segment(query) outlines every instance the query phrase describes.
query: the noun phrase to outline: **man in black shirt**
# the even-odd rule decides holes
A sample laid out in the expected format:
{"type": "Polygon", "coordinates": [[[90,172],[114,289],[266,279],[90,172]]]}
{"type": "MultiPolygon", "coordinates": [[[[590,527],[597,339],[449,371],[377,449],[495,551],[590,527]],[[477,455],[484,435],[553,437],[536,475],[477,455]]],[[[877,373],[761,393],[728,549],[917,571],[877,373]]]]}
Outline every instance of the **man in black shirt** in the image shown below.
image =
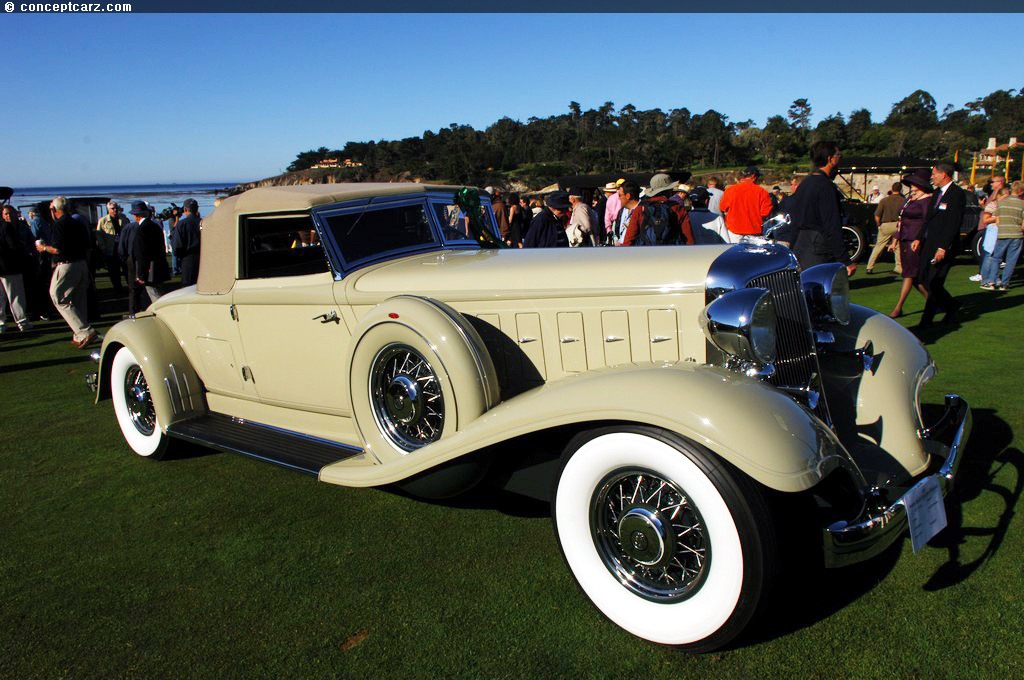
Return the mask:
{"type": "Polygon", "coordinates": [[[780,231],[778,239],[793,244],[792,248],[803,270],[821,263],[838,262],[845,264],[849,275],[853,275],[857,266],[850,261],[842,237],[843,212],[840,201],[841,196],[833,181],[837,173],[841,155],[838,145],[834,142],[818,141],[811,147],[811,158],[815,168],[800,184],[796,192],[786,202],[792,221],[790,226],[780,231]]]}
{"type": "Polygon", "coordinates": [[[87,323],[87,294],[90,278],[86,257],[90,239],[89,231],[68,214],[66,198],[59,196],[51,200],[50,209],[53,220],[52,243],[37,242],[37,252],[52,254],[54,266],[50,287],[50,295],[54,304],[73,332],[72,345],[80,349],[86,347],[98,337],[97,332],[87,323]]]}

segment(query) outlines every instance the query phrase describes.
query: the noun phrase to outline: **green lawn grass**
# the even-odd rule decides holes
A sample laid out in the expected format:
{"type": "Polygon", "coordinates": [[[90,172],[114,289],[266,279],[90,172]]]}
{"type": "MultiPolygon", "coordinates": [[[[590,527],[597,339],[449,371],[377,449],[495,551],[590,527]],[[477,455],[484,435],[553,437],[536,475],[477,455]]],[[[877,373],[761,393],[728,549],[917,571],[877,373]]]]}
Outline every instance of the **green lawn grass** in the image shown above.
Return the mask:
{"type": "MultiPolygon", "coordinates": [[[[949,275],[950,288],[964,304],[962,325],[938,329],[925,338],[941,372],[927,389],[926,401],[940,404],[943,391],[961,392],[975,408],[975,429],[950,508],[950,527],[916,556],[907,541],[872,563],[801,581],[756,632],[726,651],[696,657],[638,640],[602,618],[577,589],[561,559],[545,506],[485,493],[454,503],[426,503],[387,491],[337,488],[270,465],[227,454],[201,453],[159,464],[130,455],[115,422],[109,400],[95,407],[83,378],[93,367],[86,354],[69,346],[70,333],[59,319],[42,325],[36,335],[0,335],[0,673],[3,677],[354,676],[602,676],[658,678],[755,677],[1014,677],[1024,672],[1022,536],[1017,512],[1024,483],[1024,402],[1020,355],[1024,294],[1020,279],[1009,293],[986,293],[966,279],[976,268],[964,262],[949,275]]],[[[880,264],[875,275],[854,277],[853,300],[888,313],[896,296],[897,280],[880,264]]],[[[916,324],[922,305],[915,293],[906,306],[906,325],[916,324]]]]}

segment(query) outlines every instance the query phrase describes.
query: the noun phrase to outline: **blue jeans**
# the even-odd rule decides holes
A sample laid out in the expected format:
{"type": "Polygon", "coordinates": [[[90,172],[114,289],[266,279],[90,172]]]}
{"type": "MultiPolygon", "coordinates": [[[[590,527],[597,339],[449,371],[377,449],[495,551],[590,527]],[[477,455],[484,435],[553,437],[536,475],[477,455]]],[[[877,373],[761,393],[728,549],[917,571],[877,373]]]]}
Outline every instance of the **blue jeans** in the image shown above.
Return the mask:
{"type": "Polygon", "coordinates": [[[982,269],[982,284],[996,285],[1002,287],[1007,286],[1012,276],[1013,271],[1021,252],[1024,239],[998,239],[991,255],[985,259],[982,269]],[[1000,272],[999,265],[1005,260],[1006,264],[1005,268],[1000,272]]]}

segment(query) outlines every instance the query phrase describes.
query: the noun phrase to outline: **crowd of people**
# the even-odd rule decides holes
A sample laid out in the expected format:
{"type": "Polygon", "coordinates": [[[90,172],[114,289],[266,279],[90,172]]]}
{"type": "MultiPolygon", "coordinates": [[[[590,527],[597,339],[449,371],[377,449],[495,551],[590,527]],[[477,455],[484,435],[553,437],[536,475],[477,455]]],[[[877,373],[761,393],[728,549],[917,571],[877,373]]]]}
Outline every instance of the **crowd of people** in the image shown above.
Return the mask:
{"type": "MultiPolygon", "coordinates": [[[[757,167],[746,167],[736,182],[723,189],[717,176],[691,188],[662,173],[653,175],[645,188],[623,177],[598,188],[574,187],[533,199],[493,187],[486,188],[503,242],[517,248],[686,245],[738,242],[762,234],[765,220],[780,213],[787,216],[772,237],[792,249],[802,269],[826,262],[842,263],[852,277],[858,265],[850,259],[842,237],[843,197],[834,182],[842,156],[837,144],[823,140],[814,144],[809,155],[815,170],[805,176],[792,177],[787,195],[777,185],[770,191],[760,185],[761,173],[757,167]]],[[[162,225],[145,201],[133,201],[127,216],[116,201],[108,201],[106,213],[94,227],[59,195],[48,204],[49,217],[30,211],[26,221],[14,206],[3,204],[0,225],[0,333],[6,326],[8,311],[20,332],[32,329],[32,319],[48,319],[57,311],[71,328],[73,346],[83,349],[99,337],[89,321],[99,318],[94,280],[99,266],[106,269],[116,299],[126,298],[125,317],[131,317],[159,297],[172,274],[180,274],[182,287],[192,285],[198,278],[201,218],[195,199],[186,200],[182,209],[173,207],[162,225]]],[[[956,320],[959,304],[944,287],[969,200],[975,200],[974,187],[963,188],[954,182],[954,165],[942,162],[930,169],[910,172],[883,197],[876,185],[867,200],[874,204],[879,236],[865,268],[870,275],[883,251],[893,252],[902,283],[891,317],[901,317],[906,300],[915,288],[926,300],[919,327],[929,327],[942,312],[944,322],[956,320]]],[[[994,175],[990,191],[977,194],[982,207],[978,228],[984,232],[983,263],[972,279],[987,291],[1007,290],[1024,241],[1024,182],[1007,185],[1004,176],[994,175]]]]}
{"type": "MultiPolygon", "coordinates": [[[[531,201],[514,193],[505,196],[499,188],[487,187],[503,240],[512,248],[555,247],[684,245],[739,242],[746,237],[762,234],[766,219],[783,212],[788,218],[772,236],[793,250],[802,269],[829,262],[843,263],[852,277],[858,265],[851,261],[842,234],[844,219],[843,196],[834,182],[843,154],[835,142],[819,141],[812,146],[809,157],[815,169],[805,176],[793,176],[787,194],[777,185],[770,191],[760,185],[761,171],[752,165],[741,172],[738,181],[722,190],[718,177],[710,177],[705,185],[690,186],[672,181],[668,174],[655,174],[645,188],[623,178],[596,189],[571,188],[531,201]]],[[[880,255],[887,250],[895,254],[895,273],[903,279],[891,317],[901,317],[906,299],[915,288],[926,300],[918,328],[930,327],[941,313],[943,322],[955,322],[960,305],[944,287],[965,219],[967,201],[978,200],[983,207],[977,228],[984,232],[982,266],[971,279],[990,291],[1006,290],[1021,251],[1024,208],[1024,182],[1015,182],[1007,188],[1004,176],[992,176],[989,190],[954,183],[955,166],[942,162],[907,174],[885,195],[874,185],[866,201],[874,206],[879,236],[865,268],[871,274],[880,255]]]]}
{"type": "Polygon", "coordinates": [[[180,273],[182,286],[195,284],[198,276],[200,241],[200,218],[197,201],[188,198],[181,209],[173,208],[163,226],[156,218],[154,208],[144,201],[133,201],[126,216],[117,201],[111,200],[106,205],[107,212],[94,227],[63,195],[50,200],[45,216],[38,210],[30,210],[27,221],[14,206],[3,204],[0,226],[0,283],[4,291],[0,299],[0,333],[6,329],[8,315],[12,316],[19,331],[31,331],[34,320],[47,320],[59,313],[72,331],[71,345],[84,349],[100,337],[91,323],[100,317],[95,283],[97,268],[106,268],[116,300],[127,297],[123,317],[132,317],[159,297],[172,274],[167,255],[171,254],[175,274],[180,273]]]}

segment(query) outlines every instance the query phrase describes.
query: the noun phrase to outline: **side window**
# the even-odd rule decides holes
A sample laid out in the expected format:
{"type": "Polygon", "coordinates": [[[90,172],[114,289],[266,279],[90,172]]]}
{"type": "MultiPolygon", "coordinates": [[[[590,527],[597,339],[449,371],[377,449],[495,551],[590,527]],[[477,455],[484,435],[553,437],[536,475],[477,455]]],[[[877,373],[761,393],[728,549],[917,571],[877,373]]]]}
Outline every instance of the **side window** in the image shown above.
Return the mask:
{"type": "Polygon", "coordinates": [[[437,242],[421,202],[410,205],[387,207],[377,209],[371,208],[326,217],[326,221],[346,262],[351,264],[389,252],[413,247],[433,244],[437,242]]]}
{"type": "Polygon", "coordinates": [[[242,257],[241,278],[248,279],[304,275],[324,272],[330,269],[310,215],[283,216],[249,217],[244,219],[241,229],[241,243],[242,257]]]}

